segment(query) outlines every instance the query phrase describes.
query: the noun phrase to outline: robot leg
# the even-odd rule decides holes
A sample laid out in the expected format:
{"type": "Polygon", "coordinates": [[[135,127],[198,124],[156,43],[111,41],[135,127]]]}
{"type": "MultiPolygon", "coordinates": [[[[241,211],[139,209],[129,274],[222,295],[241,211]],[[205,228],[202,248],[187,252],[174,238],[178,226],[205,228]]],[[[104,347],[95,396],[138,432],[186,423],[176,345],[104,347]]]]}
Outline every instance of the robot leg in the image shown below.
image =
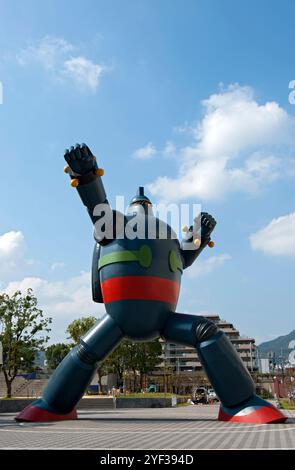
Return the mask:
{"type": "Polygon", "coordinates": [[[77,418],[75,407],[82,396],[87,386],[90,382],[95,372],[98,361],[102,361],[118,344],[123,337],[123,333],[115,322],[109,315],[105,315],[80,341],[80,344],[70,351],[54,372],[49,381],[43,393],[43,397],[25,408],[15,419],[19,421],[53,421],[77,418]]]}
{"type": "Polygon", "coordinates": [[[265,423],[284,422],[286,418],[283,414],[269,403],[255,395],[255,387],[252,379],[249,373],[236,351],[227,337],[213,322],[201,316],[172,313],[168,319],[162,333],[163,338],[169,341],[176,342],[186,345],[196,347],[200,361],[205,371],[221,402],[219,416],[219,420],[225,421],[240,422],[265,423]]]}

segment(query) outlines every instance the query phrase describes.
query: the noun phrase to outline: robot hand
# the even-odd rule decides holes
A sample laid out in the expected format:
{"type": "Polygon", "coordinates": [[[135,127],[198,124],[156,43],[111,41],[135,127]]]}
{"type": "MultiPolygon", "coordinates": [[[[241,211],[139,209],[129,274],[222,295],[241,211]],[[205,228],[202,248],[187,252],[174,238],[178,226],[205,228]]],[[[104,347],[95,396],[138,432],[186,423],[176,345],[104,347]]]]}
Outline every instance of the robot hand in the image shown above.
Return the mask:
{"type": "Polygon", "coordinates": [[[201,212],[201,236],[202,240],[210,240],[210,236],[216,225],[216,220],[209,214],[205,212],[201,212]]]}
{"type": "Polygon", "coordinates": [[[66,149],[64,153],[64,157],[68,165],[64,167],[64,171],[71,176],[71,185],[76,188],[79,184],[86,183],[91,181],[98,176],[103,176],[104,170],[97,166],[96,158],[86,144],[76,144],[75,147],[70,147],[70,149],[66,149]]]}
{"type": "Polygon", "coordinates": [[[214,247],[214,242],[212,242],[210,238],[211,234],[215,227],[216,223],[215,219],[209,214],[205,212],[201,212],[197,217],[195,217],[193,226],[189,227],[189,228],[185,225],[183,226],[182,231],[185,232],[185,237],[184,237],[187,242],[192,242],[195,246],[200,247],[202,244],[203,246],[208,244],[210,247],[214,247]]]}
{"type": "Polygon", "coordinates": [[[97,168],[96,160],[88,146],[85,144],[80,145],[76,143],[75,147],[71,146],[70,149],[66,149],[64,153],[64,157],[68,165],[70,170],[75,173],[82,175],[87,173],[97,168]]]}
{"type": "Polygon", "coordinates": [[[92,153],[88,146],[84,144],[76,144],[75,147],[71,146],[70,149],[66,149],[64,153],[64,158],[68,164],[65,168],[66,174],[71,172],[78,175],[84,175],[90,172],[94,173],[98,170],[99,176],[102,176],[102,170],[98,168],[96,161],[96,157],[92,153]]]}

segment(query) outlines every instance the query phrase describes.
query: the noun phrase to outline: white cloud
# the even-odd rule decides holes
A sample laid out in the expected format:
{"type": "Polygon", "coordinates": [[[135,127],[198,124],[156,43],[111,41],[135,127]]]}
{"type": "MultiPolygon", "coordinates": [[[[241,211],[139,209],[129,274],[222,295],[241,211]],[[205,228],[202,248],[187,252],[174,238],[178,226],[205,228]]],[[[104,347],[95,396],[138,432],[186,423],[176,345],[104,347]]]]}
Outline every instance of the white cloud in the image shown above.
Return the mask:
{"type": "Polygon", "coordinates": [[[57,38],[46,36],[38,42],[23,49],[19,52],[17,56],[17,60],[20,65],[24,66],[28,65],[33,62],[41,64],[45,69],[54,70],[59,67],[64,60],[64,58],[74,51],[74,46],[62,38],[57,38]]]}
{"type": "Polygon", "coordinates": [[[176,153],[176,148],[173,142],[169,141],[167,141],[164,148],[162,152],[163,156],[167,157],[172,156],[176,153]]]}
{"type": "Polygon", "coordinates": [[[145,146],[143,147],[138,149],[133,153],[133,157],[136,159],[141,160],[146,160],[152,158],[157,152],[157,151],[154,145],[150,142],[145,146]]]}
{"type": "Polygon", "coordinates": [[[28,267],[32,267],[35,261],[26,258],[26,246],[24,237],[21,231],[11,231],[0,235],[0,285],[4,282],[8,280],[12,274],[16,272],[21,273],[25,272],[28,267]]]}
{"type": "Polygon", "coordinates": [[[249,237],[251,245],[254,250],[259,250],[269,255],[278,256],[288,256],[295,257],[295,212],[284,216],[282,216],[272,220],[268,225],[249,237]]]}
{"type": "Polygon", "coordinates": [[[99,84],[99,80],[102,74],[105,69],[105,67],[94,63],[84,57],[80,56],[78,57],[72,58],[64,62],[65,70],[65,74],[74,79],[73,80],[91,90],[95,91],[99,84]]]}
{"type": "Polygon", "coordinates": [[[51,270],[54,271],[61,268],[65,267],[65,263],[63,262],[56,262],[51,265],[51,270]]]}
{"type": "Polygon", "coordinates": [[[61,82],[69,79],[78,86],[83,88],[95,92],[99,84],[99,80],[103,72],[107,68],[99,64],[95,63],[89,59],[77,53],[77,48],[72,44],[66,41],[65,39],[46,36],[38,42],[23,49],[17,54],[17,60],[20,65],[25,66],[33,63],[40,65],[55,79],[61,82]]]}
{"type": "Polygon", "coordinates": [[[199,260],[198,263],[193,264],[187,271],[186,275],[190,278],[196,278],[209,273],[213,271],[217,268],[222,266],[227,261],[231,259],[231,256],[228,254],[220,254],[222,255],[212,256],[204,260],[199,260]]]}
{"type": "Polygon", "coordinates": [[[25,292],[28,288],[32,288],[38,299],[38,306],[43,309],[45,315],[53,318],[51,338],[52,342],[65,340],[65,332],[66,328],[71,321],[82,316],[93,315],[97,317],[101,316],[104,312],[104,308],[103,304],[96,304],[92,301],[90,273],[84,272],[78,276],[62,281],[50,281],[37,277],[27,277],[19,281],[13,281],[9,283],[3,291],[10,295],[18,290],[25,292]]]}
{"type": "Polygon", "coordinates": [[[161,200],[177,200],[194,197],[210,200],[218,199],[231,192],[235,191],[254,193],[260,189],[263,184],[269,183],[286,174],[286,167],[290,162],[280,156],[295,146],[295,119],[289,115],[275,102],[260,104],[254,99],[253,90],[249,87],[243,87],[236,84],[211,96],[202,102],[204,113],[203,119],[192,127],[189,132],[193,139],[190,145],[181,148],[178,154],[179,168],[178,174],[174,179],[166,176],[158,178],[148,186],[150,192],[161,200]]]}
{"type": "Polygon", "coordinates": [[[133,156],[135,159],[142,160],[148,160],[152,158],[156,155],[163,157],[170,157],[175,155],[176,153],[176,148],[173,142],[169,141],[167,141],[163,149],[158,149],[150,142],[145,146],[134,151],[133,156]]]}
{"type": "Polygon", "coordinates": [[[25,246],[24,237],[21,231],[11,231],[0,235],[0,262],[2,263],[7,260],[9,261],[14,260],[23,255],[24,250],[25,246]]]}

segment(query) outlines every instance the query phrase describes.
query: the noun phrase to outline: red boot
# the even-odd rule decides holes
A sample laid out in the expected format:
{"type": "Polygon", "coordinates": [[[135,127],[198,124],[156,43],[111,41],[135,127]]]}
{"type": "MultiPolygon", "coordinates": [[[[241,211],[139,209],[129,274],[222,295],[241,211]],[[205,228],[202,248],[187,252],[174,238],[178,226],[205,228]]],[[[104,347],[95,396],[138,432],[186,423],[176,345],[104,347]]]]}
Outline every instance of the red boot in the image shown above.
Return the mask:
{"type": "Polygon", "coordinates": [[[283,423],[287,420],[287,417],[283,415],[281,411],[268,402],[262,399],[256,395],[250,398],[250,399],[238,406],[231,408],[226,407],[221,404],[219,412],[218,421],[227,421],[235,423],[255,423],[260,424],[283,423]]]}
{"type": "Polygon", "coordinates": [[[46,422],[68,420],[73,420],[77,419],[77,413],[76,409],[75,409],[68,413],[64,414],[60,414],[56,413],[49,409],[48,405],[41,399],[39,399],[28,406],[15,417],[15,421],[26,422],[46,422]]]}

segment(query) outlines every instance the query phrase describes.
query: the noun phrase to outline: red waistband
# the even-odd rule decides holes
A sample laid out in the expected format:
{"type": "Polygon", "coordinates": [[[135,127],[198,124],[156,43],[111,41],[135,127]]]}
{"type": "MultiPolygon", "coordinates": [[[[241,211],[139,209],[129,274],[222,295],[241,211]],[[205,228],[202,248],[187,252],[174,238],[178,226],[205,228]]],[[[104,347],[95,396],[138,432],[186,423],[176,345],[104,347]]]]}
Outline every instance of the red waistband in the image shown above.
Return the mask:
{"type": "Polygon", "coordinates": [[[173,304],[177,303],[179,292],[179,283],[168,279],[152,276],[123,276],[121,277],[116,277],[105,280],[101,284],[104,303],[122,300],[142,299],[143,300],[157,300],[173,304]]]}

